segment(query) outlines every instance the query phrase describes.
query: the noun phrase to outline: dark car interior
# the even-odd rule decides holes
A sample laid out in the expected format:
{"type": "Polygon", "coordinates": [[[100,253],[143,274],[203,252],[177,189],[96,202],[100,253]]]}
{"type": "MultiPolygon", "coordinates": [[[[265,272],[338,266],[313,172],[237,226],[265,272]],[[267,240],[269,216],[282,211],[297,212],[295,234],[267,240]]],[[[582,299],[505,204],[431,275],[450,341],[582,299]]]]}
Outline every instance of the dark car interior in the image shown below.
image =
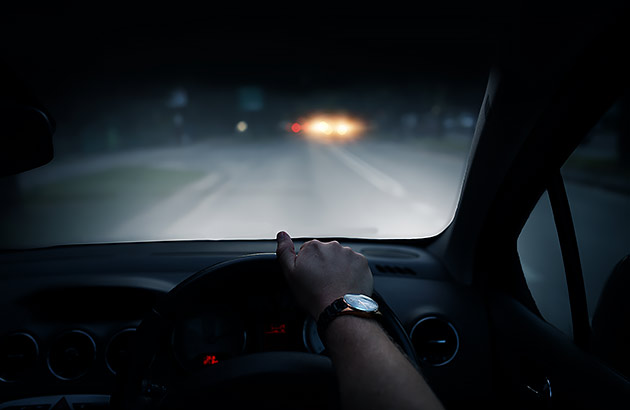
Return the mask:
{"type": "MultiPolygon", "coordinates": [[[[324,241],[336,240],[367,257],[374,278],[376,296],[384,308],[386,329],[401,349],[419,369],[446,408],[627,408],[630,403],[629,258],[601,268],[608,278],[593,319],[589,319],[577,241],[561,167],[600,118],[627,90],[629,69],[627,55],[630,21],[625,4],[616,5],[577,15],[569,5],[545,16],[539,9],[511,9],[507,16],[478,13],[470,18],[476,25],[488,20],[501,21],[511,34],[494,35],[491,51],[478,51],[488,76],[457,208],[449,227],[431,238],[371,239],[356,237],[316,237],[324,241]],[[546,192],[549,196],[561,249],[570,305],[573,335],[569,337],[544,319],[528,287],[517,248],[517,239],[538,200],[546,192]]],[[[26,249],[4,249],[0,253],[0,410],[29,409],[191,408],[339,408],[333,369],[312,318],[302,311],[284,281],[274,256],[276,241],[269,239],[191,240],[72,244],[26,249]]],[[[1,71],[3,87],[1,151],[3,179],[50,162],[58,125],[43,104],[8,71],[1,71]]],[[[428,28],[421,37],[428,45],[433,38],[428,28]]],[[[315,237],[298,237],[297,248],[315,237]]],[[[475,47],[490,46],[486,36],[475,47]]]]}

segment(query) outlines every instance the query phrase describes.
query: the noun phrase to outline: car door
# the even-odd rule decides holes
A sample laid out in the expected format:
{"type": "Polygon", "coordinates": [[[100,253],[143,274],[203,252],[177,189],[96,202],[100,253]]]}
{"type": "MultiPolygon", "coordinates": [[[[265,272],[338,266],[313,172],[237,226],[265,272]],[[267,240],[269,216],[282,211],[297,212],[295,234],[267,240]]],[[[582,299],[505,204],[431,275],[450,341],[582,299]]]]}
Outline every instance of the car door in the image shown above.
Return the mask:
{"type": "Polygon", "coordinates": [[[586,299],[572,218],[560,169],[575,148],[627,86],[627,63],[617,51],[627,46],[627,13],[621,13],[614,18],[565,19],[562,25],[556,19],[549,25],[537,24],[524,28],[491,75],[475,134],[474,155],[468,169],[459,208],[451,226],[430,248],[442,258],[455,278],[464,284],[477,288],[485,297],[492,346],[493,390],[497,408],[626,408],[630,400],[630,382],[590,352],[589,343],[591,331],[586,308],[586,299]],[[544,192],[548,192],[554,217],[548,229],[558,235],[571,316],[572,334],[568,335],[545,320],[533,298],[524,276],[517,245],[518,238],[532,211],[544,192]]]}

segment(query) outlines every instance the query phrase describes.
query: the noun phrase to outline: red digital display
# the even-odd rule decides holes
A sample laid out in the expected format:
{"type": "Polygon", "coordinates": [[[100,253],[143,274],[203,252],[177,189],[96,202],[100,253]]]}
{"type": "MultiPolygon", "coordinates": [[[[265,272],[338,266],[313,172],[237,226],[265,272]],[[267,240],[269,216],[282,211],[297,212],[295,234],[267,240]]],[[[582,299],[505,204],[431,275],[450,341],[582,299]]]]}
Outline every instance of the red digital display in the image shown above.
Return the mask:
{"type": "Polygon", "coordinates": [[[262,344],[262,350],[267,351],[283,351],[292,350],[291,347],[295,337],[294,332],[294,326],[293,322],[283,315],[279,315],[268,319],[261,328],[262,344]]]}
{"type": "Polygon", "coordinates": [[[278,325],[269,325],[266,331],[265,330],[265,334],[285,334],[287,333],[286,328],[286,324],[280,324],[278,325]]]}
{"type": "Polygon", "coordinates": [[[213,365],[219,363],[219,362],[216,356],[214,355],[205,355],[203,358],[202,364],[207,366],[209,365],[213,365]]]}

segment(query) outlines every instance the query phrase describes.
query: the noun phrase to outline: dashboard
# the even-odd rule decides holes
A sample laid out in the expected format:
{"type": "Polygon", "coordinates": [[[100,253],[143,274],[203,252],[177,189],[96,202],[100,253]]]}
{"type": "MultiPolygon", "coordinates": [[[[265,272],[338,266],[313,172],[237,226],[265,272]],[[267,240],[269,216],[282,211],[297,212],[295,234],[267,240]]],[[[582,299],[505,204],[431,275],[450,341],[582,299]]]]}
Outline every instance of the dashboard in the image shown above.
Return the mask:
{"type": "MultiPolygon", "coordinates": [[[[146,315],[178,284],[203,268],[250,254],[275,251],[274,241],[195,241],[85,245],[0,253],[0,409],[108,408],[109,397],[117,388],[117,376],[127,364],[136,329],[146,315]]],[[[487,315],[480,296],[474,289],[454,283],[440,262],[423,249],[409,246],[367,242],[341,242],[367,257],[375,279],[375,289],[397,315],[410,337],[423,373],[439,397],[464,401],[481,400],[491,395],[492,385],[487,315]]],[[[204,290],[202,298],[181,309],[167,341],[173,359],[181,369],[191,373],[238,357],[261,352],[299,352],[325,356],[326,352],[318,336],[315,324],[300,308],[277,273],[261,271],[255,285],[237,281],[204,290]]]]}

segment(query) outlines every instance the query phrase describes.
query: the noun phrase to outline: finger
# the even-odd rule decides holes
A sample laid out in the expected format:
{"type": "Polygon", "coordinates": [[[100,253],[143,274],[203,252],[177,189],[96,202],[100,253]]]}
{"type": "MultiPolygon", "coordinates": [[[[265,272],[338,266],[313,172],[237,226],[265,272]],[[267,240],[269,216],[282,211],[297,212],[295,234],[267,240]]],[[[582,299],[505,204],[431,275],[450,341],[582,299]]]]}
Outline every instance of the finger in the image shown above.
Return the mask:
{"type": "Polygon", "coordinates": [[[282,231],[277,233],[277,246],[276,253],[277,257],[282,269],[289,272],[293,270],[295,263],[296,256],[295,251],[294,244],[290,236],[286,232],[282,231]]]}
{"type": "Polygon", "coordinates": [[[300,248],[300,251],[306,247],[307,246],[309,246],[317,244],[320,241],[318,241],[314,239],[303,243],[300,248]]]}

